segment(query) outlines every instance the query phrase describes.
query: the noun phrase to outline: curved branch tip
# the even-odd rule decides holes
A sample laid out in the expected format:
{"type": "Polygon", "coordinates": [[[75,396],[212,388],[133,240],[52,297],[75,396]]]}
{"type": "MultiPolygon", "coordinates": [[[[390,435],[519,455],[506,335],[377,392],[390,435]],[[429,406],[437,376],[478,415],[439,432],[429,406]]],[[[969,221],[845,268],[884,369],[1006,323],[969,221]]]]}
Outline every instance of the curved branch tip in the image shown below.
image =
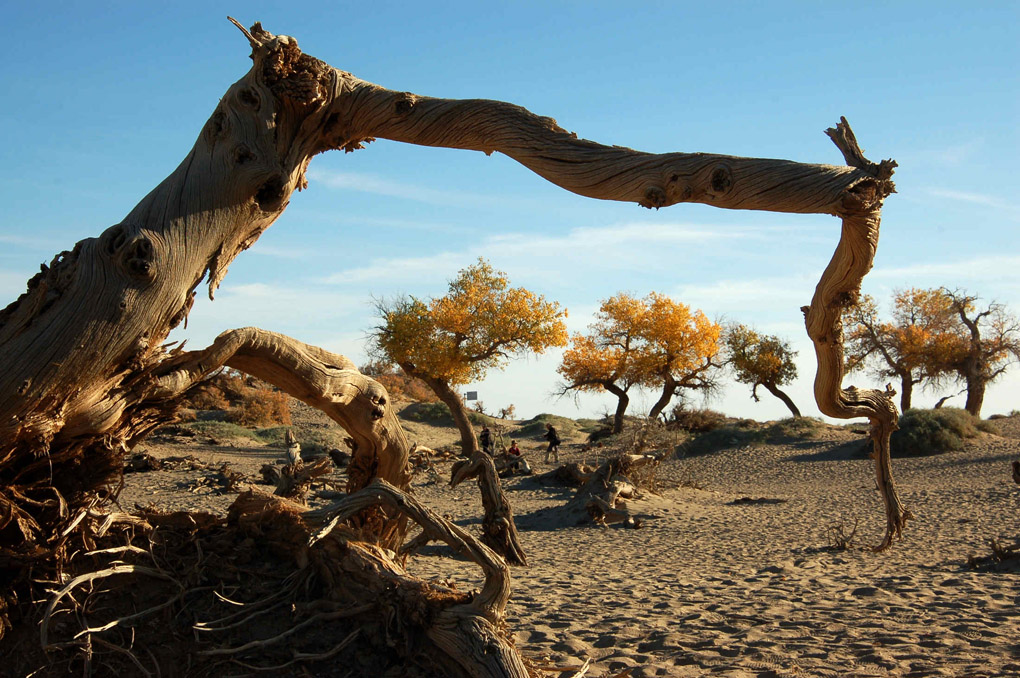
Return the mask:
{"type": "Polygon", "coordinates": [[[228,15],[227,18],[232,23],[244,34],[253,50],[253,52],[262,46],[264,44],[254,37],[242,24],[232,17],[228,15]]]}

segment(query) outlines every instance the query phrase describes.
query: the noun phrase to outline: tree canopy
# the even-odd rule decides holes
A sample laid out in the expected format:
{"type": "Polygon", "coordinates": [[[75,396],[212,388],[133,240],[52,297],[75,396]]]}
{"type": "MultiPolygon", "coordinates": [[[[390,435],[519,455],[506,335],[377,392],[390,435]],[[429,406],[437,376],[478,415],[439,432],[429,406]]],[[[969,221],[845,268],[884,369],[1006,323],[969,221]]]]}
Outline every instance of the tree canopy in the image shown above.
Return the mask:
{"type": "Polygon", "coordinates": [[[857,304],[848,308],[844,318],[847,366],[849,370],[867,370],[879,379],[893,378],[900,380],[901,410],[911,409],[913,385],[938,384],[949,375],[967,346],[950,297],[943,289],[908,289],[894,292],[892,303],[892,319],[884,322],[880,318],[876,300],[864,294],[857,304]]]}
{"type": "Polygon", "coordinates": [[[652,292],[641,300],[627,293],[620,293],[603,301],[587,334],[575,334],[558,370],[566,382],[562,390],[599,391],[606,390],[617,396],[619,403],[614,421],[614,430],[621,430],[623,416],[629,402],[628,390],[634,385],[662,389],[662,394],[648,415],[655,418],[675,394],[686,388],[708,388],[711,384],[709,370],[719,366],[712,361],[719,352],[720,325],[709,320],[701,310],[694,310],[659,293],[652,292]]]}
{"type": "Polygon", "coordinates": [[[957,341],[950,356],[950,368],[954,371],[956,380],[966,385],[967,394],[965,409],[975,416],[979,416],[987,386],[1001,376],[1015,362],[1020,361],[1020,320],[1010,313],[1003,304],[991,302],[981,311],[978,306],[979,298],[960,290],[954,291],[942,288],[938,291],[948,300],[949,308],[957,324],[957,341]]]}
{"type": "Polygon", "coordinates": [[[463,385],[482,378],[489,369],[503,367],[510,358],[530,352],[540,354],[549,348],[566,344],[565,309],[537,294],[521,287],[511,287],[508,277],[480,258],[478,262],[460,271],[450,284],[446,295],[428,300],[407,296],[390,303],[380,303],[378,308],[385,323],[374,331],[373,340],[377,351],[413,375],[439,380],[451,385],[463,385]]]}
{"type": "Polygon", "coordinates": [[[779,388],[792,382],[797,377],[797,368],[793,359],[797,353],[791,349],[789,342],[772,335],[763,335],[749,327],[738,324],[728,329],[725,336],[728,363],[735,375],[736,381],[752,386],[752,399],[758,401],[757,389],[760,385],[785,403],[795,417],[802,415],[789,396],[779,388]]]}

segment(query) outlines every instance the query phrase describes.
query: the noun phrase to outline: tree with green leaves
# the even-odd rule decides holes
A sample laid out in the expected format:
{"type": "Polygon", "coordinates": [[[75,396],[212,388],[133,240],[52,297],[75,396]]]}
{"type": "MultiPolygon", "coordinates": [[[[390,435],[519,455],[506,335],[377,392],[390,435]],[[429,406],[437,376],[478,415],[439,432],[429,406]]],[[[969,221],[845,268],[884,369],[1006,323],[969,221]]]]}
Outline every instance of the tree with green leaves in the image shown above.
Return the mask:
{"type": "Polygon", "coordinates": [[[795,417],[800,417],[801,413],[788,394],[779,388],[792,382],[797,376],[797,369],[794,360],[797,352],[792,350],[789,342],[772,335],[763,335],[751,328],[739,324],[729,328],[725,334],[725,343],[727,355],[727,364],[734,371],[737,382],[752,386],[752,398],[758,403],[757,388],[761,386],[784,403],[795,417]]]}

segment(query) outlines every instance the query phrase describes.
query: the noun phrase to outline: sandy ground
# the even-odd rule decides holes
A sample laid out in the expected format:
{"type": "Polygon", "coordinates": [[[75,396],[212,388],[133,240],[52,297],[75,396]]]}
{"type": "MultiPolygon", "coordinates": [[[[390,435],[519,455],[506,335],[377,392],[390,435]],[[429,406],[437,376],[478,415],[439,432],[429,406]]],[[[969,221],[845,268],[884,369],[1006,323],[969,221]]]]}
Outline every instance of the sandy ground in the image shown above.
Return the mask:
{"type": "MultiPolygon", "coordinates": [[[[1011,541],[1020,535],[1020,489],[1011,481],[1009,463],[1020,454],[1020,417],[1002,421],[1002,436],[983,436],[959,452],[930,457],[894,460],[894,472],[903,501],[914,515],[903,540],[878,555],[866,547],[880,543],[885,522],[870,460],[857,457],[859,435],[831,428],[820,439],[736,449],[663,464],[657,474],[661,493],[633,506],[645,516],[640,530],[571,525],[560,510],[574,490],[525,477],[505,481],[530,567],[515,569],[508,621],[522,654],[551,665],[580,667],[588,657],[593,661],[587,676],[929,676],[1020,676],[1020,567],[991,573],[966,568],[967,556],[989,554],[989,538],[1011,541]],[[857,520],[854,549],[829,550],[831,525],[852,529],[857,520]],[[745,497],[774,501],[733,503],[745,497]]],[[[224,509],[234,497],[203,482],[208,471],[130,473],[121,501],[125,507],[152,502],[168,508],[224,509]]],[[[442,483],[417,474],[413,490],[428,505],[464,525],[477,525],[481,508],[474,482],[448,489],[449,463],[438,465],[442,483]]],[[[254,474],[261,464],[282,458],[281,448],[206,445],[201,439],[182,445],[153,442],[145,446],[157,456],[189,454],[254,474]]],[[[480,584],[478,568],[454,557],[447,547],[432,545],[409,562],[409,570],[425,578],[453,579],[462,590],[480,584]]],[[[408,436],[436,446],[454,434],[413,424],[408,436]]],[[[533,440],[524,442],[524,450],[539,473],[549,469],[533,440]]],[[[562,460],[581,460],[580,445],[567,445],[562,460]]]]}

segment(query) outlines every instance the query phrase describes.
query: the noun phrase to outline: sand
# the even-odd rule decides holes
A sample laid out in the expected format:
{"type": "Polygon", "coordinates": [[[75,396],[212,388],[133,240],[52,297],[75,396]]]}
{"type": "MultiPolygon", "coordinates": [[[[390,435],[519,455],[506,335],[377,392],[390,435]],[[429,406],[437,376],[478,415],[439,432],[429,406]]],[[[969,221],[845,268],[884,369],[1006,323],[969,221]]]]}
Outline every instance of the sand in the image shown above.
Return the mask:
{"type": "MultiPolygon", "coordinates": [[[[642,529],[569,524],[561,509],[574,490],[522,476],[504,482],[531,566],[514,570],[508,622],[521,653],[547,666],[577,669],[591,658],[588,676],[999,676],[1020,675],[1020,567],[992,572],[967,568],[968,556],[989,554],[989,538],[1011,541],[1020,535],[1020,489],[1011,480],[1009,462],[1020,454],[1020,417],[1000,421],[1002,436],[984,435],[959,452],[892,462],[902,500],[914,514],[903,539],[881,554],[866,548],[881,542],[885,522],[870,460],[859,456],[860,436],[844,429],[826,428],[821,439],[749,447],[664,463],[657,474],[661,493],[632,506],[643,515],[642,529]],[[841,525],[847,534],[857,520],[857,535],[850,550],[831,550],[830,526],[841,525]]],[[[130,473],[121,504],[153,502],[169,508],[224,508],[234,498],[202,483],[202,471],[130,473]]],[[[453,489],[416,475],[413,490],[428,505],[463,525],[477,525],[481,508],[473,481],[453,489]]],[[[262,463],[283,456],[277,448],[207,446],[198,441],[185,446],[150,444],[155,455],[191,454],[254,474],[262,463]]],[[[452,580],[462,589],[480,585],[478,568],[455,558],[446,546],[430,545],[409,561],[408,570],[422,577],[452,580]]],[[[409,436],[435,446],[454,434],[413,423],[409,436]]],[[[537,441],[525,441],[524,450],[539,473],[554,467],[543,463],[537,441]]],[[[565,445],[563,461],[581,460],[580,445],[565,445]]],[[[449,476],[449,463],[438,465],[444,482],[449,476]]]]}

